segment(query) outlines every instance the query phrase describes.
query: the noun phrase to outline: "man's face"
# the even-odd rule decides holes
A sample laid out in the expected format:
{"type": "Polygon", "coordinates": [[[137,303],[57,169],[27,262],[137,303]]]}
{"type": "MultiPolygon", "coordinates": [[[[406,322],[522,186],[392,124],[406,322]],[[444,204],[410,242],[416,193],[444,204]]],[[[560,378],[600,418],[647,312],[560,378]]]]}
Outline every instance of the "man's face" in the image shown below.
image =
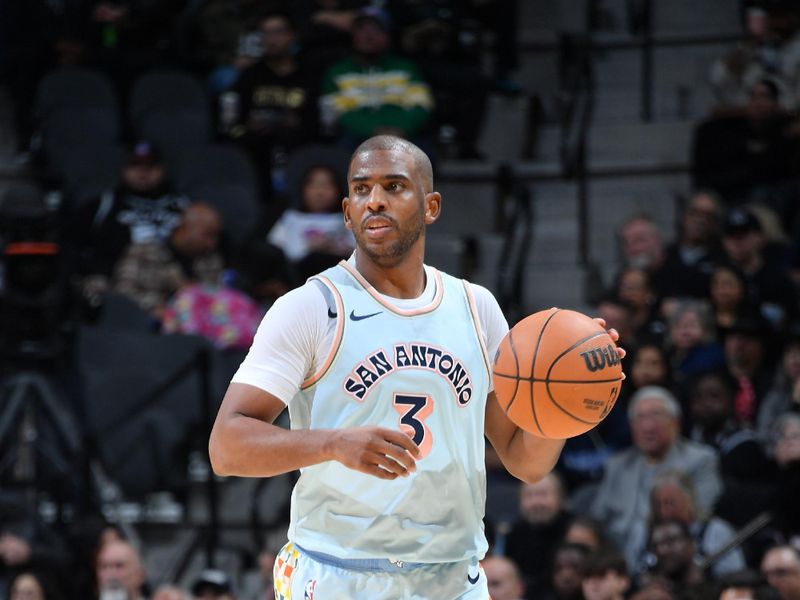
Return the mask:
{"type": "Polygon", "coordinates": [[[263,20],[260,25],[260,29],[262,36],[262,42],[265,56],[272,58],[276,58],[286,56],[290,53],[292,45],[295,40],[295,36],[290,24],[284,17],[273,16],[263,20]]]}
{"type": "Polygon", "coordinates": [[[768,551],[762,560],[761,569],[771,587],[777,590],[783,600],[800,600],[800,559],[795,551],[786,547],[780,547],[768,551]]]}
{"type": "Polygon", "coordinates": [[[684,241],[690,243],[699,244],[708,242],[716,232],[719,218],[719,210],[715,201],[707,195],[700,194],[695,196],[691,199],[683,218],[683,233],[684,241]]]}
{"type": "Polygon", "coordinates": [[[723,238],[723,246],[728,256],[733,263],[740,266],[745,265],[753,259],[760,252],[762,244],[762,235],[757,231],[745,231],[743,232],[730,233],[723,238]]]}
{"type": "Polygon", "coordinates": [[[608,569],[603,575],[593,574],[585,576],[582,582],[582,589],[585,600],[615,600],[622,599],[629,586],[629,579],[613,570],[608,569]]]}
{"type": "Polygon", "coordinates": [[[162,165],[158,164],[138,163],[129,163],[123,170],[123,181],[129,188],[137,192],[149,192],[156,189],[163,183],[165,175],[165,171],[162,165]]]}
{"type": "Polygon", "coordinates": [[[697,382],[690,399],[690,409],[693,422],[705,427],[717,427],[723,424],[731,414],[733,399],[729,390],[719,378],[714,376],[705,376],[697,382]]]}
{"type": "Polygon", "coordinates": [[[127,592],[130,599],[135,599],[139,597],[140,589],[144,581],[144,573],[139,559],[130,544],[118,542],[112,542],[102,547],[97,560],[97,577],[98,587],[117,586],[123,587],[127,592]]]}
{"type": "Polygon", "coordinates": [[[660,399],[644,397],[637,404],[632,416],[631,424],[633,440],[636,447],[647,456],[656,459],[662,458],[673,444],[678,434],[678,419],[670,414],[660,399]]]}
{"type": "Polygon", "coordinates": [[[665,483],[653,489],[651,496],[652,510],[652,514],[657,518],[661,520],[678,520],[689,524],[693,519],[693,513],[691,500],[684,491],[680,489],[677,485],[665,483]]]}
{"type": "Polygon", "coordinates": [[[694,546],[692,541],[677,524],[667,523],[655,527],[650,538],[650,544],[657,560],[657,568],[659,572],[671,578],[680,576],[690,565],[694,552],[694,546]]]}
{"type": "Polygon", "coordinates": [[[763,355],[763,349],[762,342],[756,337],[752,335],[735,332],[731,332],[725,337],[724,346],[724,350],[726,362],[735,370],[750,374],[754,373],[760,365],[763,355]]]}
{"type": "Polygon", "coordinates": [[[522,584],[512,565],[505,559],[501,557],[490,557],[483,561],[482,565],[487,579],[489,592],[492,600],[517,600],[522,597],[523,589],[522,584]]]}
{"type": "Polygon", "coordinates": [[[551,522],[557,515],[561,509],[561,499],[556,480],[552,475],[548,475],[539,482],[531,484],[523,484],[520,491],[520,513],[527,522],[534,524],[545,524],[551,522]]]}
{"type": "Polygon", "coordinates": [[[657,265],[661,258],[663,251],[659,234],[655,229],[652,224],[644,220],[634,220],[626,225],[621,232],[621,240],[624,257],[629,266],[633,266],[638,268],[649,269],[657,265]]]}
{"type": "Polygon", "coordinates": [[[388,33],[382,25],[373,19],[361,19],[354,24],[353,29],[353,46],[357,53],[369,56],[378,56],[384,53],[389,49],[390,43],[390,37],[388,33]]]}
{"type": "Polygon", "coordinates": [[[575,549],[571,548],[566,548],[557,552],[554,558],[552,580],[553,587],[560,598],[570,598],[579,597],[582,585],[582,574],[585,563],[585,556],[575,549]]]}
{"type": "Polygon", "coordinates": [[[747,113],[750,118],[754,120],[761,120],[766,119],[776,114],[779,110],[779,104],[768,87],[761,83],[757,83],[751,89],[747,105],[747,113]]]}
{"type": "Polygon", "coordinates": [[[348,185],[349,197],[344,199],[343,204],[346,226],[352,230],[359,250],[376,263],[386,267],[399,264],[415,246],[424,244],[424,227],[435,220],[428,213],[430,199],[438,194],[425,194],[423,179],[419,175],[412,156],[404,152],[393,150],[373,150],[360,153],[354,158],[350,168],[348,185]]]}

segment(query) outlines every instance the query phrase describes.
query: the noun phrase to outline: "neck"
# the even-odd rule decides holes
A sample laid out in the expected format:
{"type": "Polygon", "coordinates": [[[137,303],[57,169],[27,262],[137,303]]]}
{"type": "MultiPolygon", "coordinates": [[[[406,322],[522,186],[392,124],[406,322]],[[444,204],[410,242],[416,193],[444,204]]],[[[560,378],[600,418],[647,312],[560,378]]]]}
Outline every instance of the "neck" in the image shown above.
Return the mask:
{"type": "Polygon", "coordinates": [[[371,258],[359,248],[355,249],[356,267],[360,274],[380,293],[394,298],[403,299],[417,298],[423,293],[426,283],[425,274],[423,266],[424,254],[424,238],[420,238],[423,243],[412,249],[396,263],[388,265],[377,262],[371,258]]]}

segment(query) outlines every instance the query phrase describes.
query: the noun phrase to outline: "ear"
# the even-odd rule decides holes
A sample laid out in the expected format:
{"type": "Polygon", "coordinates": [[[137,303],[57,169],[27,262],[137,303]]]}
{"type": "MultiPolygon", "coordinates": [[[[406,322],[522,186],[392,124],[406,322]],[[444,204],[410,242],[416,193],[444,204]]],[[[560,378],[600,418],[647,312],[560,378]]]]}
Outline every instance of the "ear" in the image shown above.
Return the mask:
{"type": "Polygon", "coordinates": [[[350,202],[348,197],[344,197],[342,201],[342,209],[343,213],[344,223],[347,229],[352,230],[352,222],[349,213],[349,206],[350,202]]]}
{"type": "Polygon", "coordinates": [[[425,205],[425,221],[427,225],[433,224],[438,218],[441,213],[441,202],[442,200],[440,192],[431,192],[426,194],[424,199],[425,205]]]}

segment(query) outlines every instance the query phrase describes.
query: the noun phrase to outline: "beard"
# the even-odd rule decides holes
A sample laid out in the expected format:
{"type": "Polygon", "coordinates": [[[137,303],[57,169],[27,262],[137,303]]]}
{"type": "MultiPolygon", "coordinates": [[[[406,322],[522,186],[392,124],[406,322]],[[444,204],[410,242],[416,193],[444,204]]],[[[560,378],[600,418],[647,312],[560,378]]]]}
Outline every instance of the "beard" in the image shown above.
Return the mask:
{"type": "Polygon", "coordinates": [[[380,216],[389,221],[398,233],[398,238],[392,242],[376,248],[364,234],[364,222],[352,230],[358,248],[375,263],[387,267],[399,264],[413,246],[420,238],[425,228],[424,209],[418,213],[417,217],[404,228],[400,228],[396,220],[384,215],[380,216]]]}

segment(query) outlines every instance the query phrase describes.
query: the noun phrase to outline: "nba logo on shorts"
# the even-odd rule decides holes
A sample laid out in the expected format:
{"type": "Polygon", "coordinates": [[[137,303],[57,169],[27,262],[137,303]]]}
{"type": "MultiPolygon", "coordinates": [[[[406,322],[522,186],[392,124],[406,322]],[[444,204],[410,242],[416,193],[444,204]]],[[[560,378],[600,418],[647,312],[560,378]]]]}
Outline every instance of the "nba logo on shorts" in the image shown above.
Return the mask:
{"type": "Polygon", "coordinates": [[[309,580],[306,584],[304,594],[304,600],[313,600],[314,596],[314,593],[316,585],[316,580],[309,580]]]}

